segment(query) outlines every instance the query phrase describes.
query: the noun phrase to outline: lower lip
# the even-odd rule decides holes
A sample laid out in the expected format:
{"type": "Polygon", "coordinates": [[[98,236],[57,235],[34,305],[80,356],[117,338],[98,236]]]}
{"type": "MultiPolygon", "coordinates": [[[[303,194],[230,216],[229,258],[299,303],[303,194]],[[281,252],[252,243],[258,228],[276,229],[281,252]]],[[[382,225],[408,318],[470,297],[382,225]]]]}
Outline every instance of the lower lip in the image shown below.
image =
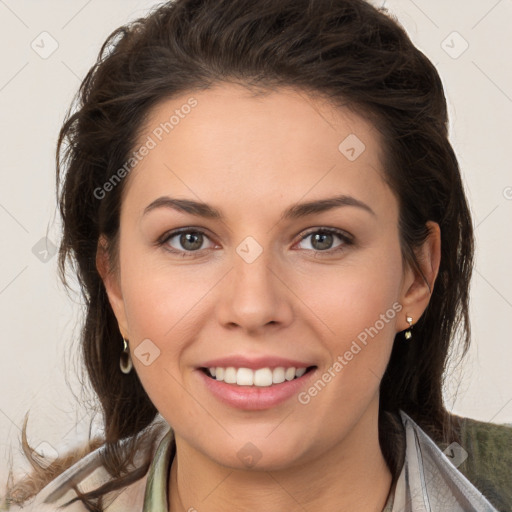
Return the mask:
{"type": "Polygon", "coordinates": [[[299,378],[265,387],[249,386],[240,386],[233,384],[229,384],[222,381],[218,381],[206,375],[203,370],[198,369],[197,372],[207,388],[214,396],[224,403],[236,408],[246,410],[262,410],[274,407],[286,401],[299,392],[309,381],[316,371],[316,367],[299,378]]]}

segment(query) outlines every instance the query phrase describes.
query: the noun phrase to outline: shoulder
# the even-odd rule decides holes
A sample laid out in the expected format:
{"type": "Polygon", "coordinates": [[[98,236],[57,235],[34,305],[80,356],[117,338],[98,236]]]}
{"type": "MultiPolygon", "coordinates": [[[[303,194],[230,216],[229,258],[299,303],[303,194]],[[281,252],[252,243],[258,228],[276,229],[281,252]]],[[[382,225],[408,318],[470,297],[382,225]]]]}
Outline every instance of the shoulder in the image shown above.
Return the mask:
{"type": "Polygon", "coordinates": [[[405,462],[397,482],[397,488],[398,510],[409,510],[413,511],[428,510],[459,512],[497,512],[497,510],[483,493],[457,468],[457,464],[442,451],[442,447],[411,418],[404,411],[400,410],[405,429],[406,445],[405,462]],[[407,505],[410,496],[414,497],[412,508],[407,505]]]}
{"type": "MultiPolygon", "coordinates": [[[[435,441],[415,424],[415,430],[424,442],[435,445],[444,456],[432,454],[439,471],[441,465],[452,467],[456,472],[451,471],[452,477],[460,480],[461,476],[480,493],[499,511],[512,511],[512,426],[489,423],[451,414],[450,419],[452,421],[457,438],[452,441],[443,442],[435,441]],[[428,437],[432,442],[427,441],[428,437]]],[[[409,421],[413,426],[415,422],[409,421]]]]}
{"type": "MultiPolygon", "coordinates": [[[[90,492],[113,481],[113,477],[106,469],[103,464],[104,446],[101,446],[78,461],[49,483],[28,502],[21,507],[12,505],[7,510],[11,512],[56,512],[63,505],[77,497],[79,493],[90,492]]],[[[140,512],[143,508],[147,474],[143,477],[119,489],[113,489],[105,494],[103,500],[105,512],[140,512]]],[[[153,447],[157,446],[159,442],[169,430],[169,426],[160,416],[145,431],[151,430],[151,439],[153,447]]],[[[78,500],[64,508],[68,512],[85,512],[91,510],[82,502],[78,500]]],[[[142,445],[138,447],[133,467],[135,469],[147,453],[148,445],[142,445]]]]}
{"type": "Polygon", "coordinates": [[[461,446],[467,455],[464,461],[460,464],[459,469],[478,489],[482,491],[499,510],[512,510],[512,426],[489,423],[467,418],[458,418],[460,423],[461,446]]]}

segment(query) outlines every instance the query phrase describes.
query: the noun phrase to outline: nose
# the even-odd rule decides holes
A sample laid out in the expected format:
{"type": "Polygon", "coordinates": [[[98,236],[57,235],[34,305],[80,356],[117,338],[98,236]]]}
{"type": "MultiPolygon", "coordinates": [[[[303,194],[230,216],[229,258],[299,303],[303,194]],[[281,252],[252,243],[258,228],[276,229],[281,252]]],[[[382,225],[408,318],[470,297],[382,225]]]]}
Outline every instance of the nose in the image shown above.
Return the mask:
{"type": "Polygon", "coordinates": [[[239,328],[250,334],[260,334],[266,330],[283,328],[291,323],[293,318],[293,293],[287,284],[284,274],[268,251],[264,251],[253,261],[247,260],[235,253],[233,257],[233,266],[223,280],[219,290],[217,306],[217,316],[220,323],[226,328],[230,329],[239,328]]]}

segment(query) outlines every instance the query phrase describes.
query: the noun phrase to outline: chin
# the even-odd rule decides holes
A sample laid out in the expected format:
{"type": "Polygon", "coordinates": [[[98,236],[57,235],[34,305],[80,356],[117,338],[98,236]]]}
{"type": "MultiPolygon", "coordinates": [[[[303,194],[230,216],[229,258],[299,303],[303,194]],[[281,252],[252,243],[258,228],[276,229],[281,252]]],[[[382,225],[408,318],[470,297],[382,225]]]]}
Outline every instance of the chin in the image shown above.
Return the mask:
{"type": "MultiPolygon", "coordinates": [[[[207,453],[206,455],[213,461],[218,464],[234,470],[265,471],[279,471],[290,467],[299,463],[298,458],[302,454],[304,447],[304,442],[299,444],[292,442],[288,435],[286,444],[282,438],[277,438],[270,440],[263,435],[258,438],[246,435],[240,440],[234,440],[223,447],[219,444],[220,450],[215,453],[207,453]]],[[[208,452],[211,452],[211,444],[207,444],[208,452]]]]}

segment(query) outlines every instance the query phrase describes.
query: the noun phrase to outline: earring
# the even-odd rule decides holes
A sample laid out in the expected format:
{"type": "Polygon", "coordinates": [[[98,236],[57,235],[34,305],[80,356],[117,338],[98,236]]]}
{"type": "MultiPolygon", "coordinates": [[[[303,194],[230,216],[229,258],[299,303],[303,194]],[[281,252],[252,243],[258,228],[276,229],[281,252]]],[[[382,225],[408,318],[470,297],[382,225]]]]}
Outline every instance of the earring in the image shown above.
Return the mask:
{"type": "Polygon", "coordinates": [[[121,354],[120,361],[120,368],[123,374],[128,374],[132,371],[133,366],[128,347],[128,341],[123,336],[123,350],[121,354]]]}
{"type": "Polygon", "coordinates": [[[411,330],[413,326],[412,321],[413,323],[413,321],[412,317],[408,316],[406,316],[406,320],[409,324],[409,326],[408,330],[406,330],[404,334],[405,338],[405,339],[409,340],[412,336],[411,330]]]}

